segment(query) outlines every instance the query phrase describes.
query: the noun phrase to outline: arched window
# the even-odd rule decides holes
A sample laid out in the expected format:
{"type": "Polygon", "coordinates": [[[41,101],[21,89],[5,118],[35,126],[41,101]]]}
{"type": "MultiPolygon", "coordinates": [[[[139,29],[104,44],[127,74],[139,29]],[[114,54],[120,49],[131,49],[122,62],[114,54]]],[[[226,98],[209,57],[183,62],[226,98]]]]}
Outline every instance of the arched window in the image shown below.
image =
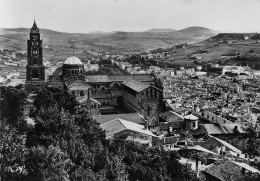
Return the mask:
{"type": "Polygon", "coordinates": [[[147,113],[149,117],[151,113],[151,108],[148,104],[148,108],[147,113]]]}
{"type": "Polygon", "coordinates": [[[84,96],[84,94],[85,96],[84,91],[80,91],[80,96],[84,96]]]}
{"type": "Polygon", "coordinates": [[[110,106],[110,102],[108,100],[107,102],[107,106],[110,106]]]}
{"type": "Polygon", "coordinates": [[[105,104],[107,103],[103,102],[101,104],[103,107],[107,105],[105,104]]]}
{"type": "Polygon", "coordinates": [[[113,87],[115,88],[119,88],[120,87],[119,84],[115,83],[113,87]]]}
{"type": "Polygon", "coordinates": [[[102,86],[101,89],[101,91],[105,91],[105,87],[102,86]]]}
{"type": "Polygon", "coordinates": [[[39,71],[37,70],[33,70],[32,73],[32,78],[39,78],[39,71]]]}

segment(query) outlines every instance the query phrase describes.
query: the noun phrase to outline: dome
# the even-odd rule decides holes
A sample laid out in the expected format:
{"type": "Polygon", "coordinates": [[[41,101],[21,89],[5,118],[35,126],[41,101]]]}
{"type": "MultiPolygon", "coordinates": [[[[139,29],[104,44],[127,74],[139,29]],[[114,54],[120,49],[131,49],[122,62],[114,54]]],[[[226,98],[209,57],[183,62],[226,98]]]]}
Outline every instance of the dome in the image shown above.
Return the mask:
{"type": "Polygon", "coordinates": [[[64,64],[71,65],[82,65],[82,63],[80,59],[74,56],[67,58],[65,62],[64,63],[64,64]]]}

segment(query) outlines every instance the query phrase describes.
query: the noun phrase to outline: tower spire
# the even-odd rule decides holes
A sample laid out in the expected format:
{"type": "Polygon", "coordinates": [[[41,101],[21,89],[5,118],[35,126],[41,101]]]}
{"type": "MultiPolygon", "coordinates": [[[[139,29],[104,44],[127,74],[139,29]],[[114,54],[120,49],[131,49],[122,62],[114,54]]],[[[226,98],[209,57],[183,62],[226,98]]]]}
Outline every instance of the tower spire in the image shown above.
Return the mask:
{"type": "Polygon", "coordinates": [[[39,31],[39,30],[36,23],[35,18],[34,16],[34,22],[32,27],[31,30],[33,30],[36,31],[34,30],[38,31],[39,31]]]}

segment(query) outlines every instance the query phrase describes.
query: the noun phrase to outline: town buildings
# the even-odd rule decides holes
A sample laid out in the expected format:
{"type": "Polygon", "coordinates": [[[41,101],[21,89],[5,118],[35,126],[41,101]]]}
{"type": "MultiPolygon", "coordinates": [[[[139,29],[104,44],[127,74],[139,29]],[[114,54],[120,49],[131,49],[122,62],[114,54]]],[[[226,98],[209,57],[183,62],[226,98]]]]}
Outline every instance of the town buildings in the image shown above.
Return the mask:
{"type": "MultiPolygon", "coordinates": [[[[84,65],[80,59],[75,56],[69,57],[46,77],[45,72],[45,66],[42,57],[42,40],[40,40],[40,31],[34,21],[28,42],[28,64],[26,68],[26,78],[25,89],[29,94],[44,88],[54,88],[65,89],[75,96],[80,105],[80,109],[87,112],[93,119],[100,123],[100,127],[105,130],[107,139],[123,138],[163,149],[167,151],[184,149],[193,150],[202,154],[209,154],[208,158],[227,159],[233,164],[242,158],[243,162],[249,161],[240,149],[234,147],[229,141],[237,138],[242,139],[247,139],[249,128],[259,133],[260,124],[259,119],[260,111],[259,107],[260,103],[259,83],[249,68],[236,66],[228,67],[212,66],[221,70],[219,74],[210,75],[200,67],[195,68],[189,67],[170,70],[165,70],[157,66],[150,66],[145,74],[140,74],[142,68],[123,61],[119,62],[113,61],[122,69],[132,73],[127,75],[87,75],[86,71],[98,71],[99,65],[84,65]]],[[[204,171],[212,176],[212,167],[208,167],[204,171]]],[[[180,48],[187,46],[183,44],[180,48]]],[[[203,164],[209,166],[208,162],[203,164]]],[[[236,164],[242,168],[246,167],[236,164]]],[[[28,104],[32,105],[32,100],[28,104]]]]}

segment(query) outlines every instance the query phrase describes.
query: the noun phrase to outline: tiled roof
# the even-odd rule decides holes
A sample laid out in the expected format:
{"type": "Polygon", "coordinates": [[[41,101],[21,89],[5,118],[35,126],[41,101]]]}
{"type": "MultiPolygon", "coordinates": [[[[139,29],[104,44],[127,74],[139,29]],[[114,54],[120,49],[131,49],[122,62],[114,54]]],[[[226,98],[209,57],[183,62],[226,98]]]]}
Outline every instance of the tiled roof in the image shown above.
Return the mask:
{"type": "Polygon", "coordinates": [[[116,75],[112,76],[104,75],[94,75],[84,76],[86,77],[86,81],[89,82],[93,83],[98,82],[122,82],[127,80],[131,80],[133,79],[142,82],[155,82],[155,79],[153,75],[151,74],[133,74],[129,75],[116,75]]]}
{"type": "Polygon", "coordinates": [[[203,137],[204,141],[200,142],[199,141],[199,145],[209,150],[214,150],[218,147],[225,146],[227,149],[232,151],[236,153],[242,154],[242,151],[238,149],[232,145],[223,140],[220,139],[210,135],[207,135],[203,137]]]}
{"type": "Polygon", "coordinates": [[[122,119],[135,123],[143,125],[145,124],[144,118],[138,113],[129,113],[125,114],[116,114],[102,115],[98,115],[92,116],[99,124],[103,124],[112,120],[117,119],[117,118],[122,119]]]}
{"type": "Polygon", "coordinates": [[[99,82],[100,83],[106,83],[107,81],[107,83],[111,82],[111,81],[107,75],[92,75],[88,76],[85,76],[86,82],[94,83],[98,82],[97,83],[99,82]]]}
{"type": "Polygon", "coordinates": [[[116,120],[112,120],[104,124],[100,125],[100,127],[106,131],[106,136],[107,138],[110,137],[114,136],[114,134],[118,133],[126,129],[126,127],[121,123],[122,122],[118,120],[120,119],[114,119],[116,120]]]}
{"type": "Polygon", "coordinates": [[[129,75],[121,75],[109,76],[109,79],[112,81],[118,82],[122,82],[126,80],[130,80],[132,79],[137,80],[143,82],[154,82],[155,80],[154,76],[152,75],[154,74],[131,74],[129,75]]]}
{"type": "Polygon", "coordinates": [[[123,82],[123,86],[124,85],[128,87],[137,92],[143,91],[144,90],[149,87],[151,86],[148,84],[146,84],[142,82],[137,81],[132,79],[133,80],[128,80],[123,82]]]}
{"type": "Polygon", "coordinates": [[[205,172],[206,173],[213,176],[213,177],[218,178],[218,179],[223,181],[228,180],[230,180],[226,177],[237,176],[241,175],[241,167],[240,167],[234,163],[230,162],[232,161],[225,160],[223,160],[217,163],[214,163],[214,165],[208,168],[205,172]]]}
{"type": "Polygon", "coordinates": [[[113,137],[116,134],[120,132],[125,130],[129,130],[143,134],[144,134],[149,136],[158,137],[155,135],[147,129],[144,129],[144,126],[139,124],[134,123],[132,122],[117,118],[117,119],[112,120],[106,123],[100,125],[100,127],[106,131],[106,137],[109,138],[113,137]]]}
{"type": "Polygon", "coordinates": [[[77,86],[75,87],[83,86],[84,89],[89,88],[91,87],[85,82],[85,81],[80,79],[72,78],[73,79],[68,79],[70,80],[66,81],[66,84],[70,87],[72,87],[77,86]]]}
{"type": "Polygon", "coordinates": [[[121,90],[110,90],[111,96],[114,97],[122,97],[123,93],[123,91],[121,90]]]}
{"type": "Polygon", "coordinates": [[[240,134],[241,133],[247,133],[247,131],[239,124],[231,123],[233,124],[203,124],[204,127],[208,134],[214,135],[219,134],[234,134],[234,129],[237,125],[237,128],[240,134]]]}

